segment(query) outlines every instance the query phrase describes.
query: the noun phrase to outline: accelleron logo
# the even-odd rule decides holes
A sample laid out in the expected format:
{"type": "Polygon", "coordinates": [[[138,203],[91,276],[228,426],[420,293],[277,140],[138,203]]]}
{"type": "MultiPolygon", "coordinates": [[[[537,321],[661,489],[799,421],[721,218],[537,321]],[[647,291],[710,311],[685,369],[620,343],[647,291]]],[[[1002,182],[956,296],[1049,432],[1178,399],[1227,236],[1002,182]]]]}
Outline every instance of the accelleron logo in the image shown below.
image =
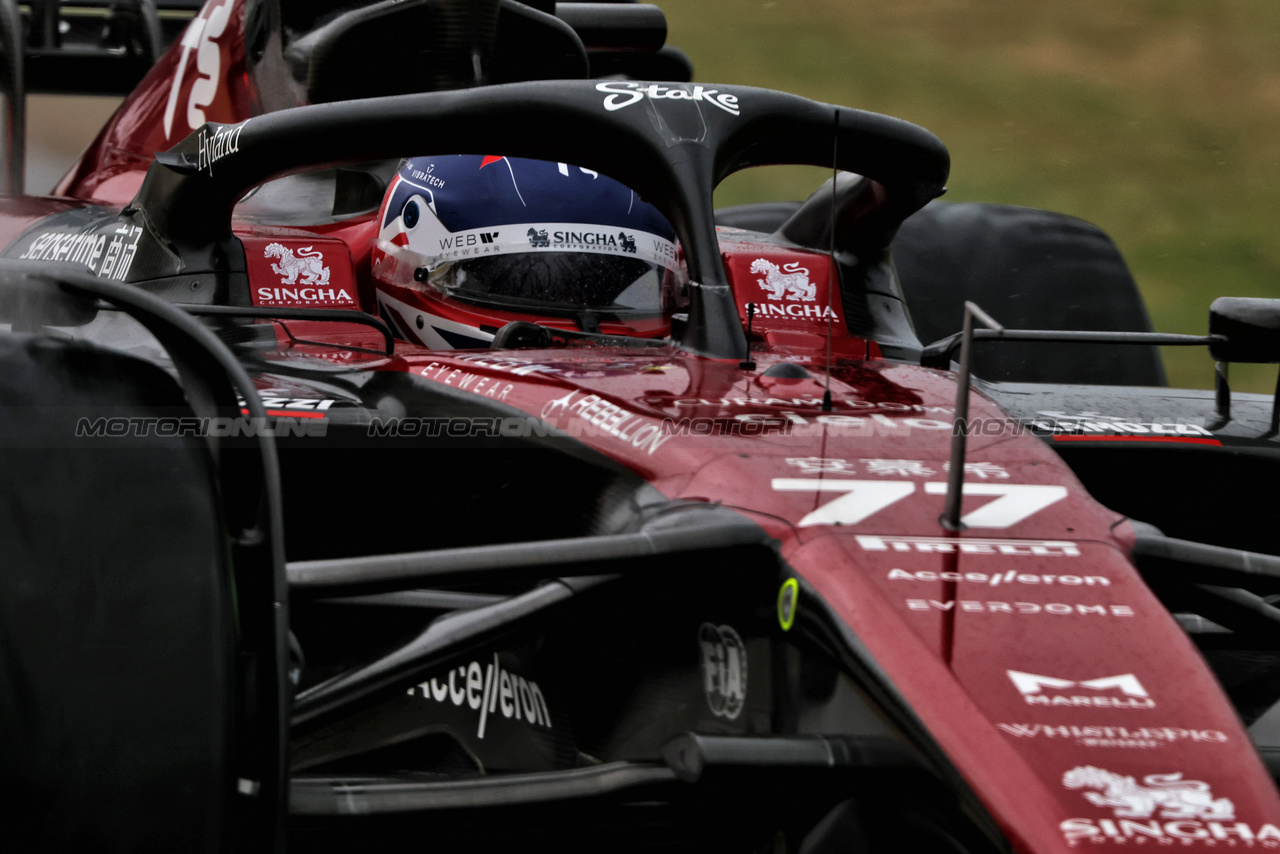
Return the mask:
{"type": "Polygon", "coordinates": [[[476,661],[451,669],[446,676],[433,678],[408,689],[408,694],[443,705],[469,708],[477,713],[477,738],[484,739],[490,718],[500,715],[504,719],[522,721],[549,730],[552,724],[547,702],[537,682],[511,672],[502,667],[499,656],[496,652],[492,661],[483,667],[476,661]]]}

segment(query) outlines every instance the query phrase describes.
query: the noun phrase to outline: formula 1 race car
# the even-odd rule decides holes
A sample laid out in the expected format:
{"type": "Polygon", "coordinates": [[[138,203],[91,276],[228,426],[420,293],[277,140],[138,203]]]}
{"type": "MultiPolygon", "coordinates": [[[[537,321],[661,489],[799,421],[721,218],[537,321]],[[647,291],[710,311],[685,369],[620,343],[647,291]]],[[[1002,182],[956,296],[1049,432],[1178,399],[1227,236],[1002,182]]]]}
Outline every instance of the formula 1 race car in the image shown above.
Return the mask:
{"type": "Polygon", "coordinates": [[[1154,334],[1122,258],[1097,228],[1054,213],[941,201],[950,161],[942,141],[909,122],[763,89],[695,82],[657,7],[623,3],[277,0],[0,3],[9,127],[22,130],[25,91],[121,91],[124,104],[50,196],[0,199],[0,543],[0,767],[7,841],[18,850],[537,850],[1066,852],[1074,849],[1280,847],[1280,579],[1272,506],[1246,487],[1276,461],[1279,405],[1227,388],[1227,362],[1280,362],[1280,306],[1226,297],[1212,306],[1208,336],[1154,334]],[[806,201],[713,210],[712,189],[733,171],[772,163],[824,166],[834,175],[806,201]],[[1167,389],[1156,346],[1203,346],[1222,366],[1214,392],[1167,389]]]}

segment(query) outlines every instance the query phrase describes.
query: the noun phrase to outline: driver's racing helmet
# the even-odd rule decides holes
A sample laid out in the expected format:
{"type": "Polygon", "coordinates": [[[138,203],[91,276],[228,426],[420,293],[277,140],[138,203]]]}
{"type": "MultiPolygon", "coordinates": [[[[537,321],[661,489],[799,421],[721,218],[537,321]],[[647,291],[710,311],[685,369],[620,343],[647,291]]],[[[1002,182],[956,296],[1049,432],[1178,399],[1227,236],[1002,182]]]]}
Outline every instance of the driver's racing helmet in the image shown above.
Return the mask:
{"type": "Polygon", "coordinates": [[[510,321],[530,321],[563,329],[657,338],[669,333],[670,319],[684,290],[685,279],[672,228],[663,216],[629,188],[601,174],[568,164],[500,156],[452,155],[406,159],[386,193],[379,216],[379,235],[371,261],[380,312],[400,336],[438,350],[489,346],[497,330],[510,321]]]}

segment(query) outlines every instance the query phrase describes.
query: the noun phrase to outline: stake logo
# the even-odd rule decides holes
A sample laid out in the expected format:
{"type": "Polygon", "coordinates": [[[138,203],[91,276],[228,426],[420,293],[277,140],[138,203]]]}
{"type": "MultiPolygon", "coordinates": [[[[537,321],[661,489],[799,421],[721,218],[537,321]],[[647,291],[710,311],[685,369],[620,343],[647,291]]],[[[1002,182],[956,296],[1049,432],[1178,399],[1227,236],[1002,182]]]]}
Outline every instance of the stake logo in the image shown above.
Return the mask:
{"type": "Polygon", "coordinates": [[[700,628],[699,633],[704,687],[709,708],[715,716],[732,720],[737,718],[743,709],[747,692],[748,668],[746,649],[741,638],[733,628],[727,625],[717,626],[705,622],[700,628]]]}
{"type": "Polygon", "coordinates": [[[1138,679],[1132,673],[1080,681],[1076,681],[1011,670],[1007,670],[1007,674],[1028,705],[1077,706],[1153,709],[1156,705],[1138,679]],[[1081,695],[1049,694],[1043,693],[1046,688],[1061,691],[1072,688],[1083,688],[1095,693],[1081,695]],[[1110,691],[1118,691],[1121,696],[1116,696],[1110,691]]]}
{"type": "Polygon", "coordinates": [[[646,98],[653,100],[676,100],[705,102],[735,116],[741,114],[737,96],[700,85],[645,84],[627,81],[598,82],[596,91],[607,94],[602,103],[605,109],[612,112],[633,105],[646,98]]]}

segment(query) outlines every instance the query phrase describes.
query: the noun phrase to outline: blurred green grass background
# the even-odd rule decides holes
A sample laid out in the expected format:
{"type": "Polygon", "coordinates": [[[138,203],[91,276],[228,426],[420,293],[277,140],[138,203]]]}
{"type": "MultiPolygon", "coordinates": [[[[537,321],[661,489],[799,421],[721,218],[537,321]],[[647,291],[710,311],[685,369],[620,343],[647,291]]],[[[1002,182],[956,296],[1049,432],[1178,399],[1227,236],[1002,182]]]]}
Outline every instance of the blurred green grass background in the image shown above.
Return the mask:
{"type": "MultiPolygon", "coordinates": [[[[669,41],[691,55],[697,80],[785,89],[814,99],[896,115],[939,134],[953,154],[948,200],[997,202],[1058,210],[1095,223],[1109,233],[1124,253],[1146,298],[1156,330],[1203,334],[1209,305],[1216,296],[1280,296],[1280,5],[1271,0],[1063,0],[1047,3],[1006,0],[777,0],[672,0],[662,4],[669,21],[669,41]]],[[[827,176],[817,170],[759,170],[728,180],[716,194],[719,205],[773,198],[803,198],[827,176]]],[[[1166,364],[1174,386],[1209,387],[1213,364],[1202,348],[1165,348],[1166,364]]],[[[1270,392],[1277,376],[1273,366],[1232,366],[1234,389],[1270,392]]]]}

